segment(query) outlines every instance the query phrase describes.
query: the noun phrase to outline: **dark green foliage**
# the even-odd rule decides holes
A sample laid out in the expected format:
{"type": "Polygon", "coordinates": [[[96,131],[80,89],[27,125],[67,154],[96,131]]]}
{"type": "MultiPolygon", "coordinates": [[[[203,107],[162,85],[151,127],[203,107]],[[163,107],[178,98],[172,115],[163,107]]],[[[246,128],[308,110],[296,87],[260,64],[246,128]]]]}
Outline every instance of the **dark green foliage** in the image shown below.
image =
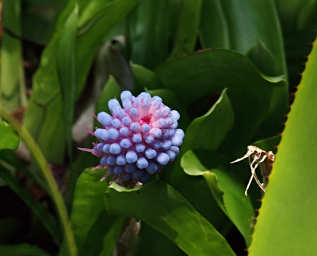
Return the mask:
{"type": "MultiPolygon", "coordinates": [[[[294,91],[316,35],[317,0],[107,0],[2,0],[2,13],[0,93],[0,183],[2,206],[0,214],[0,255],[88,255],[110,256],[115,255],[220,255],[246,255],[246,248],[250,246],[250,255],[315,255],[317,235],[314,220],[316,215],[315,190],[316,117],[314,112],[316,100],[316,47],[310,57],[284,132],[283,128],[294,91]],[[179,127],[185,131],[185,137],[179,155],[146,185],[126,188],[110,181],[100,181],[107,169],[93,169],[100,160],[86,152],[78,152],[77,147],[91,147],[94,139],[89,133],[101,125],[93,118],[94,114],[103,111],[109,112],[108,101],[113,98],[120,99],[120,91],[129,89],[135,95],[145,91],[162,98],[165,104],[180,113],[179,127]],[[251,172],[246,160],[231,166],[231,161],[244,155],[249,144],[277,154],[265,197],[252,182],[248,198],[243,194],[251,172]],[[257,208],[261,207],[261,197],[264,201],[256,224],[257,208]],[[22,199],[8,203],[11,198],[22,199]]],[[[256,175],[262,180],[259,169],[256,175]]]]}

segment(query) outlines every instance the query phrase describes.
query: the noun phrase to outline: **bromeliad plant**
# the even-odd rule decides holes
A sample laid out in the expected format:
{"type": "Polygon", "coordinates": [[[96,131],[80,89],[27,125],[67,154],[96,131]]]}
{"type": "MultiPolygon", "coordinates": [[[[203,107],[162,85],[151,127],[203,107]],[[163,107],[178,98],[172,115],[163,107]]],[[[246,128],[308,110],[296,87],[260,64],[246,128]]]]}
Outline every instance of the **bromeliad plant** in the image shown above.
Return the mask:
{"type": "Polygon", "coordinates": [[[314,161],[317,149],[315,130],[317,119],[314,114],[317,52],[314,46],[301,79],[298,75],[311,49],[311,43],[316,36],[316,1],[252,0],[233,1],[229,0],[124,0],[66,1],[4,0],[1,48],[0,121],[0,201],[3,206],[0,216],[0,255],[194,255],[246,255],[246,247],[251,255],[313,255],[316,251],[314,220],[317,210],[314,161]],[[232,161],[242,156],[249,145],[250,167],[245,160],[232,165],[232,161]],[[286,117],[294,89],[301,80],[286,123],[286,117]],[[274,163],[269,179],[270,166],[261,174],[256,167],[274,163]],[[265,193],[251,183],[254,177],[265,193]],[[249,195],[243,195],[246,187],[249,195]]]}
{"type": "Polygon", "coordinates": [[[172,110],[163,104],[161,98],[157,96],[151,97],[149,93],[142,93],[137,97],[132,96],[131,92],[124,90],[121,94],[123,109],[117,99],[111,99],[108,104],[112,116],[107,113],[103,112],[98,113],[97,120],[102,124],[103,128],[97,128],[93,134],[99,141],[99,143],[94,143],[93,149],[80,148],[80,150],[87,151],[100,158],[100,164],[94,168],[108,168],[107,174],[101,179],[103,180],[109,175],[114,176],[113,180],[120,184],[131,186],[135,185],[139,182],[145,183],[149,180],[150,176],[157,173],[170,162],[174,160],[179,152],[179,147],[183,141],[184,133],[182,129],[176,129],[180,115],[176,110],[172,110]]]}

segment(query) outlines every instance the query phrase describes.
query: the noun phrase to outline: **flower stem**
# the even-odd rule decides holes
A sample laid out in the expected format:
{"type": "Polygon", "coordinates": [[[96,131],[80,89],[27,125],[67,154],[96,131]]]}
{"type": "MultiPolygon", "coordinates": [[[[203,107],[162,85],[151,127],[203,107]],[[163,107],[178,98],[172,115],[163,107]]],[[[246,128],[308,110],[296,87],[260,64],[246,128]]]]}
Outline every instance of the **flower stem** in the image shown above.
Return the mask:
{"type": "Polygon", "coordinates": [[[8,121],[11,125],[16,131],[32,154],[35,160],[39,166],[43,176],[48,184],[51,194],[51,196],[55,204],[61,222],[63,227],[64,231],[65,240],[69,255],[73,256],[77,256],[77,250],[70,222],[69,221],[67,212],[61,193],[59,192],[57,184],[48,166],[48,164],[42,152],[37,144],[27,130],[22,127],[17,120],[4,110],[0,106],[0,117],[8,121]]]}

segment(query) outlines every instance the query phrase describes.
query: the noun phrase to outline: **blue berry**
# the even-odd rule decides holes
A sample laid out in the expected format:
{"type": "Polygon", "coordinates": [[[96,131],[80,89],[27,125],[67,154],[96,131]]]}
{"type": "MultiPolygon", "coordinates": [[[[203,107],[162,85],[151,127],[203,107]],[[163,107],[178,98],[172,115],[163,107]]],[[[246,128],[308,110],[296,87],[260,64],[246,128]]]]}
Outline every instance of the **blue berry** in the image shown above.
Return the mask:
{"type": "Polygon", "coordinates": [[[144,168],[148,167],[148,161],[143,157],[141,158],[139,158],[137,162],[137,167],[140,169],[146,169],[144,168]]]}
{"type": "Polygon", "coordinates": [[[96,129],[95,133],[94,133],[97,138],[101,140],[105,141],[109,138],[109,134],[108,134],[107,130],[98,128],[99,129],[96,129]]]}
{"type": "Polygon", "coordinates": [[[114,165],[115,163],[116,158],[113,156],[109,156],[107,159],[107,164],[110,165],[114,165]]]}
{"type": "Polygon", "coordinates": [[[150,162],[147,168],[146,169],[147,172],[152,175],[156,173],[157,172],[159,168],[157,164],[153,162],[150,162]]]}
{"type": "Polygon", "coordinates": [[[115,140],[119,137],[119,133],[116,129],[112,128],[108,130],[109,136],[110,139],[115,140]]]}
{"type": "Polygon", "coordinates": [[[128,163],[134,163],[136,162],[138,158],[137,154],[133,151],[128,151],[126,154],[126,159],[128,163]]]}
{"type": "Polygon", "coordinates": [[[128,138],[125,138],[121,140],[120,145],[122,148],[129,149],[127,148],[131,147],[132,143],[131,142],[128,138]]]}
{"type": "Polygon", "coordinates": [[[100,112],[99,114],[98,112],[97,119],[102,125],[106,127],[106,126],[110,126],[111,124],[112,118],[108,113],[104,112],[100,112]]]}
{"type": "Polygon", "coordinates": [[[104,144],[103,148],[102,149],[103,152],[109,154],[107,153],[111,153],[109,151],[110,145],[108,144],[104,144]]]}
{"type": "Polygon", "coordinates": [[[149,148],[149,150],[148,148],[145,152],[145,154],[148,159],[152,159],[156,157],[157,153],[154,149],[149,148]]]}
{"type": "Polygon", "coordinates": [[[112,154],[119,154],[121,152],[121,148],[119,144],[117,143],[113,143],[110,145],[109,152],[112,154]]]}
{"type": "Polygon", "coordinates": [[[121,155],[117,156],[116,160],[116,164],[120,166],[122,166],[126,164],[126,160],[125,156],[121,155]]]}
{"type": "Polygon", "coordinates": [[[136,151],[140,153],[143,152],[144,152],[145,148],[146,148],[145,145],[141,144],[137,144],[136,147],[136,151]]]}
{"type": "Polygon", "coordinates": [[[128,136],[130,133],[129,129],[127,127],[124,127],[120,128],[120,134],[123,136],[128,136]]]}
{"type": "Polygon", "coordinates": [[[140,133],[137,133],[133,135],[132,140],[134,143],[138,143],[142,142],[142,137],[140,133]]]}
{"type": "Polygon", "coordinates": [[[162,165],[166,165],[169,161],[170,160],[168,155],[165,153],[160,153],[157,158],[158,163],[162,165]]]}

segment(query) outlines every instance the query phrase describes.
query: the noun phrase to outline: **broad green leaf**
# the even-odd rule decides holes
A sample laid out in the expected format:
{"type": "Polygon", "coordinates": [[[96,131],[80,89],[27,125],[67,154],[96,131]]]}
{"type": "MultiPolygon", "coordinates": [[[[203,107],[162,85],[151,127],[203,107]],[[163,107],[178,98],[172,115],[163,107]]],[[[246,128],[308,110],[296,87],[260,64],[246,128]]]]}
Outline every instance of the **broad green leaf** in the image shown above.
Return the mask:
{"type": "Polygon", "coordinates": [[[123,227],[125,218],[119,217],[113,222],[113,223],[106,235],[104,236],[103,245],[102,252],[101,250],[100,256],[112,256],[114,252],[114,250],[118,240],[119,240],[123,227]]]}
{"type": "Polygon", "coordinates": [[[95,170],[97,171],[86,169],[81,175],[78,180],[75,188],[73,204],[71,214],[71,221],[77,243],[79,247],[83,245],[91,228],[94,224],[98,218],[104,211],[103,200],[103,194],[107,186],[107,182],[100,182],[100,180],[105,173],[105,170],[95,170]]]}
{"type": "Polygon", "coordinates": [[[18,244],[14,245],[0,244],[0,255],[13,256],[47,256],[50,255],[41,249],[35,246],[27,244],[18,244]]]}
{"type": "Polygon", "coordinates": [[[174,35],[169,33],[172,26],[171,14],[174,0],[163,0],[157,1],[147,0],[143,0],[137,7],[128,17],[126,21],[128,30],[127,34],[128,38],[128,47],[130,51],[131,59],[134,63],[142,65],[146,67],[152,68],[163,62],[168,57],[169,43],[169,38],[174,35]]]}
{"type": "Polygon", "coordinates": [[[286,124],[273,168],[262,204],[253,237],[253,241],[249,250],[250,256],[275,255],[312,255],[317,249],[316,236],[317,238],[317,229],[315,219],[317,212],[317,205],[316,201],[317,193],[317,189],[315,183],[317,176],[316,172],[317,136],[316,132],[317,118],[310,110],[315,109],[315,103],[317,99],[317,90],[316,86],[317,80],[316,70],[317,66],[317,47],[315,42],[312,52],[309,56],[307,64],[286,124]]]}
{"type": "Polygon", "coordinates": [[[29,0],[23,1],[22,24],[22,28],[23,38],[37,43],[46,44],[49,40],[51,36],[54,31],[56,21],[60,12],[64,7],[67,4],[68,0],[29,0]]]}
{"type": "Polygon", "coordinates": [[[140,65],[135,64],[131,64],[131,66],[134,78],[134,90],[136,93],[140,93],[146,89],[152,90],[157,89],[158,89],[163,86],[162,85],[160,81],[154,72],[140,65]]]}
{"type": "MultiPolygon", "coordinates": [[[[33,81],[32,95],[27,108],[24,118],[24,126],[29,130],[31,134],[37,141],[48,160],[54,163],[61,163],[64,159],[64,153],[66,136],[64,125],[61,91],[56,68],[56,47],[63,34],[64,26],[72,11],[74,2],[72,0],[65,8],[58,20],[55,33],[44,51],[42,55],[40,67],[35,74],[33,81]]],[[[100,0],[87,2],[80,1],[78,9],[82,10],[82,3],[86,6],[89,11],[85,12],[85,19],[90,24],[83,29],[79,28],[76,44],[76,75],[77,91],[76,98],[78,98],[79,94],[83,88],[87,74],[91,66],[93,58],[104,38],[114,25],[120,22],[133,8],[137,4],[138,0],[121,0],[109,1],[100,0]],[[100,6],[96,9],[87,5],[95,5],[100,6]]]]}
{"type": "MultiPolygon", "coordinates": [[[[78,152],[80,153],[76,156],[76,160],[73,161],[68,171],[67,172],[66,182],[67,186],[66,190],[65,199],[67,205],[69,209],[70,208],[73,201],[74,192],[77,180],[81,174],[85,169],[98,164],[99,159],[97,158],[93,155],[86,152],[78,152]]],[[[92,147],[91,143],[90,143],[86,146],[87,148],[92,147]]],[[[82,148],[85,145],[81,145],[82,148]]]]}
{"type": "Polygon", "coordinates": [[[228,22],[225,16],[225,12],[223,4],[224,1],[220,0],[206,0],[202,2],[201,14],[200,31],[200,37],[203,48],[211,48],[215,49],[218,48],[230,49],[230,33],[229,29],[228,22]]]}
{"type": "Polygon", "coordinates": [[[91,256],[106,254],[108,253],[109,256],[111,256],[113,252],[117,242],[120,237],[121,231],[122,230],[125,218],[118,217],[109,215],[103,210],[103,211],[90,229],[84,244],[81,248],[81,251],[79,255],[86,256],[90,255],[91,256]]]}
{"type": "Polygon", "coordinates": [[[119,229],[118,225],[120,221],[118,217],[107,214],[104,209],[104,192],[108,186],[108,182],[101,182],[100,179],[105,174],[105,170],[95,170],[87,169],[82,173],[77,182],[75,190],[71,217],[71,221],[78,247],[79,247],[79,255],[90,255],[92,256],[97,255],[102,251],[106,251],[107,249],[114,248],[114,244],[113,240],[119,236],[113,229],[119,229]],[[104,241],[104,237],[108,237],[109,241],[104,241]],[[104,248],[105,242],[109,248],[104,248]]]}
{"type": "MultiPolygon", "coordinates": [[[[13,111],[26,104],[26,100],[24,78],[23,63],[21,45],[20,41],[7,32],[3,32],[1,43],[1,69],[0,92],[0,104],[8,111],[13,111]]],[[[3,26],[12,33],[19,36],[21,33],[21,20],[20,16],[21,14],[21,1],[19,0],[14,1],[4,0],[3,3],[3,26]]]]}
{"type": "Polygon", "coordinates": [[[251,227],[250,222],[254,214],[253,208],[250,199],[244,195],[244,188],[237,179],[237,175],[233,175],[232,168],[224,167],[209,169],[202,165],[202,164],[195,154],[191,151],[187,151],[182,157],[181,162],[182,167],[188,175],[197,176],[202,176],[204,177],[213,196],[220,207],[236,226],[243,236],[248,246],[250,243],[251,227]]]}
{"type": "Polygon", "coordinates": [[[196,40],[198,33],[198,29],[200,21],[200,14],[201,10],[202,0],[183,0],[181,7],[179,11],[179,17],[177,30],[173,50],[171,54],[172,57],[178,57],[189,54],[193,52],[195,48],[196,40]]]}
{"type": "Polygon", "coordinates": [[[289,79],[289,84],[293,87],[298,85],[301,78],[300,74],[303,72],[307,56],[311,52],[312,44],[316,36],[317,17],[316,12],[317,4],[317,0],[295,0],[291,1],[279,0],[275,0],[277,9],[281,23],[283,31],[285,50],[289,79]]]}
{"type": "Polygon", "coordinates": [[[313,20],[317,10],[317,0],[294,0],[290,1],[282,0],[275,0],[282,24],[286,26],[286,30],[302,30],[310,26],[313,20]]]}
{"type": "MultiPolygon", "coordinates": [[[[203,2],[201,28],[201,34],[202,44],[204,48],[220,48],[233,50],[249,57],[252,61],[264,74],[272,76],[281,76],[287,81],[287,71],[282,34],[274,0],[260,0],[256,1],[242,0],[238,2],[234,0],[207,0],[203,2]]],[[[288,98],[288,87],[286,86],[276,88],[272,93],[270,104],[266,111],[268,112],[266,120],[260,130],[269,131],[273,131],[270,133],[262,134],[262,138],[274,135],[282,130],[281,124],[283,121],[280,117],[287,113],[288,98]]],[[[252,81],[251,86],[255,84],[252,81]]]]}
{"type": "Polygon", "coordinates": [[[74,4],[73,10],[65,22],[64,28],[61,32],[61,36],[57,44],[56,55],[56,67],[58,75],[61,94],[62,96],[63,108],[62,106],[65,129],[65,131],[68,153],[69,157],[71,158],[72,152],[72,127],[73,121],[76,90],[76,40],[78,17],[78,5],[74,4]]]}
{"type": "Polygon", "coordinates": [[[188,255],[235,255],[226,241],[206,219],[200,215],[184,197],[172,187],[161,181],[155,181],[144,186],[138,189],[122,191],[115,190],[112,184],[105,194],[105,204],[107,211],[128,216],[132,216],[142,220],[166,236],[176,244],[188,255]]]}
{"type": "Polygon", "coordinates": [[[222,48],[234,50],[244,55],[248,55],[250,51],[255,51],[250,57],[255,64],[266,74],[271,75],[287,75],[286,65],[284,52],[282,35],[278,17],[275,7],[274,0],[264,0],[254,1],[244,0],[237,2],[233,0],[205,0],[204,5],[201,26],[201,37],[204,48],[222,48]]]}
{"type": "MultiPolygon", "coordinates": [[[[97,51],[104,39],[106,35],[110,32],[112,28],[124,19],[129,13],[141,0],[99,0],[95,1],[89,1],[85,8],[85,13],[87,21],[90,25],[86,27],[84,24],[85,30],[80,26],[79,31],[77,49],[77,62],[79,63],[78,68],[78,78],[77,76],[78,88],[80,89],[82,88],[91,65],[94,57],[97,51]],[[90,8],[90,4],[96,6],[96,8],[90,8]]],[[[88,1],[80,1],[80,9],[82,4],[88,1]]]]}
{"type": "Polygon", "coordinates": [[[138,239],[139,239],[135,254],[137,256],[148,256],[150,251],[152,256],[170,255],[177,256],[185,256],[186,254],[181,250],[169,239],[159,232],[155,230],[145,223],[143,221],[141,224],[141,230],[139,234],[138,239]]]}
{"type": "Polygon", "coordinates": [[[238,53],[227,50],[207,50],[193,55],[166,62],[156,69],[156,73],[166,87],[174,92],[184,104],[188,105],[194,101],[213,93],[220,93],[224,88],[228,88],[227,93],[232,105],[235,116],[235,121],[233,129],[227,143],[231,148],[235,145],[247,144],[255,135],[258,129],[266,118],[270,120],[269,127],[261,133],[261,137],[274,135],[278,132],[283,121],[283,115],[287,107],[288,99],[282,101],[274,96],[276,92],[287,88],[285,81],[280,77],[269,78],[260,73],[250,61],[248,58],[238,53]]]}
{"type": "Polygon", "coordinates": [[[17,180],[11,172],[0,163],[0,177],[25,203],[32,211],[33,213],[47,230],[51,235],[55,243],[59,244],[61,240],[61,235],[58,229],[56,229],[57,225],[57,220],[49,212],[40,202],[34,200],[31,195],[29,191],[24,188],[17,180]]]}
{"type": "MultiPolygon", "coordinates": [[[[164,168],[164,172],[162,174],[167,181],[174,185],[199,212],[210,221],[218,230],[222,230],[224,223],[226,222],[225,217],[221,211],[218,207],[214,199],[210,197],[210,193],[208,187],[203,179],[204,178],[193,178],[186,175],[180,167],[179,161],[180,157],[177,157],[174,163],[164,168]],[[209,200],[208,204],[204,203],[209,200]]],[[[177,109],[181,113],[181,117],[179,121],[180,127],[185,128],[189,122],[189,118],[185,111],[184,107],[179,101],[176,95],[169,90],[165,89],[159,89],[150,91],[151,94],[160,96],[163,100],[169,107],[177,109]]],[[[191,136],[186,131],[185,138],[185,143],[186,145],[187,135],[191,136]]],[[[181,148],[180,156],[182,153],[184,148],[184,144],[181,148]]],[[[228,129],[224,129],[225,133],[228,129]]]]}
{"type": "Polygon", "coordinates": [[[14,131],[9,124],[4,121],[0,119],[0,135],[1,133],[0,140],[0,150],[8,149],[13,150],[17,149],[17,148],[19,145],[20,140],[16,133],[14,131]]]}
{"type": "Polygon", "coordinates": [[[227,134],[233,125],[234,119],[234,114],[231,105],[230,101],[226,93],[226,90],[223,90],[218,100],[210,109],[207,113],[193,120],[188,127],[186,131],[186,135],[184,143],[184,147],[194,149],[216,150],[221,144],[227,134]]]}

